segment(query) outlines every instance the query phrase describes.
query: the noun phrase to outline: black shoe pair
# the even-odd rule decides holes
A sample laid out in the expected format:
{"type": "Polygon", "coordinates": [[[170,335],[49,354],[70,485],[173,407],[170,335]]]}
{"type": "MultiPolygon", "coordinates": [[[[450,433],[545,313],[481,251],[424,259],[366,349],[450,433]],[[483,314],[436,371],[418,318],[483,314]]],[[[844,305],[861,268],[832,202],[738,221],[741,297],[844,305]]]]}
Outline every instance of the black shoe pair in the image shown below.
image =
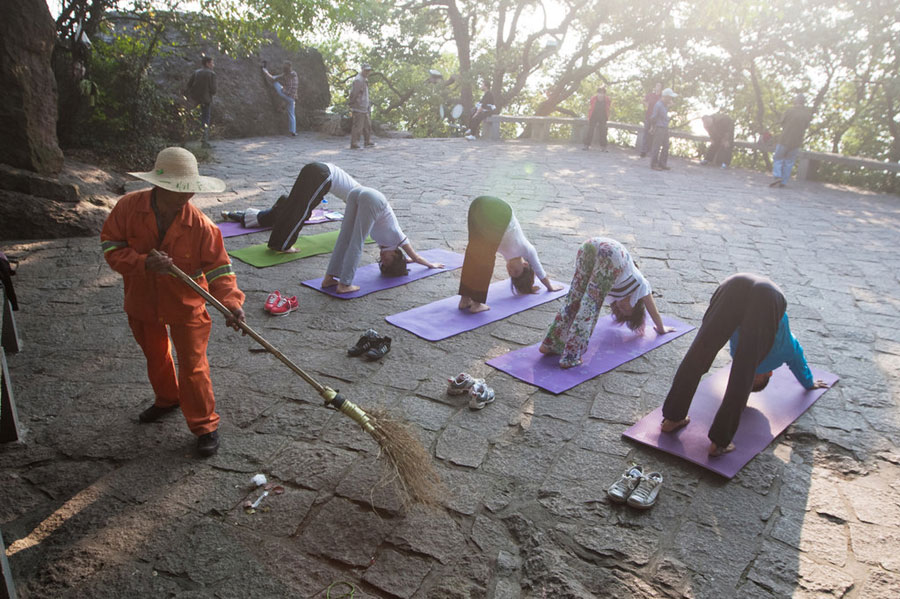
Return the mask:
{"type": "MultiPolygon", "coordinates": [[[[197,442],[197,450],[200,456],[205,457],[209,457],[215,454],[219,447],[218,431],[212,431],[212,432],[200,435],[197,442]]],[[[157,421],[180,407],[179,405],[167,406],[158,406],[154,404],[139,414],[139,421],[142,423],[151,423],[157,421]]]]}
{"type": "Polygon", "coordinates": [[[391,338],[379,335],[374,329],[368,329],[359,339],[355,345],[347,350],[347,354],[353,357],[363,355],[367,360],[372,361],[380,359],[390,351],[391,342],[391,338]]]}

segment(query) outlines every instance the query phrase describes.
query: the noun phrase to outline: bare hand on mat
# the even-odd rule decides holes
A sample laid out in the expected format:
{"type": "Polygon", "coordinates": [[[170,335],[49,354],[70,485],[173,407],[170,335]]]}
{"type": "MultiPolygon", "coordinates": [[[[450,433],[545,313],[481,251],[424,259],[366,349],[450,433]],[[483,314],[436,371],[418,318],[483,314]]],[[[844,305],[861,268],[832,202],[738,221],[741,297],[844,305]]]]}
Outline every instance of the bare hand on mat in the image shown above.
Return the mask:
{"type": "Polygon", "coordinates": [[[823,380],[817,379],[814,383],[812,389],[827,388],[829,388],[829,384],[823,380]]]}

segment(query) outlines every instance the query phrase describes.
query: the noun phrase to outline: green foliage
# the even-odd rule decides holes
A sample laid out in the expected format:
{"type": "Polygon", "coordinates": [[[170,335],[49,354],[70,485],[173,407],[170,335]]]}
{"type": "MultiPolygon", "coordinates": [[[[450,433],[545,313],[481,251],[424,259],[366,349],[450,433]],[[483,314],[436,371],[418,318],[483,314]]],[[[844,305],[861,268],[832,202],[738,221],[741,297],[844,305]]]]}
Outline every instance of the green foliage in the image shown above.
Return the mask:
{"type": "MultiPolygon", "coordinates": [[[[369,62],[376,70],[369,79],[376,123],[406,129],[418,136],[446,136],[452,132],[438,110],[461,102],[468,110],[478,97],[477,82],[487,79],[505,113],[586,115],[589,99],[599,83],[606,83],[613,101],[612,121],[642,123],[644,94],[657,79],[681,94],[672,109],[672,127],[695,128],[701,115],[721,109],[735,118],[738,139],[755,140],[764,133],[780,134],[780,118],[796,92],[804,92],[815,113],[805,148],[897,161],[900,155],[900,31],[897,27],[895,0],[834,0],[825,8],[816,0],[634,0],[626,4],[603,0],[512,1],[508,0],[457,0],[453,2],[360,0],[331,2],[324,0],[201,0],[202,12],[208,19],[193,22],[193,30],[229,53],[249,55],[273,31],[286,46],[314,40],[327,62],[336,112],[346,111],[346,97],[360,62],[369,62]],[[441,71],[444,80],[429,80],[429,69],[441,71]]],[[[152,130],[182,139],[191,121],[182,109],[156,97],[143,79],[147,56],[160,51],[153,38],[154,24],[164,19],[185,19],[152,12],[153,7],[175,8],[180,0],[136,0],[129,4],[148,17],[136,41],[114,40],[97,52],[106,63],[94,77],[102,91],[91,134],[152,130]]],[[[819,173],[833,181],[896,189],[897,177],[824,168],[819,173]]],[[[737,152],[735,164],[767,170],[767,153],[737,152]]],[[[673,151],[696,155],[696,143],[676,144],[673,151]]],[[[632,143],[632,134],[611,134],[619,143],[632,143]]]]}
{"type": "Polygon", "coordinates": [[[98,90],[97,102],[86,120],[79,124],[78,134],[80,145],[104,149],[107,155],[121,165],[141,164],[152,158],[160,148],[168,144],[166,140],[179,142],[185,138],[189,128],[190,119],[184,108],[163,95],[146,76],[146,70],[151,58],[160,52],[160,23],[158,19],[134,19],[127,35],[122,32],[115,33],[107,25],[104,35],[94,41],[90,75],[98,90]]]}
{"type": "Polygon", "coordinates": [[[332,2],[328,0],[201,0],[201,14],[212,18],[212,25],[209,32],[219,44],[222,51],[237,55],[249,55],[266,40],[268,36],[274,33],[285,48],[297,49],[305,36],[315,28],[327,28],[348,18],[353,2],[332,2]]]}

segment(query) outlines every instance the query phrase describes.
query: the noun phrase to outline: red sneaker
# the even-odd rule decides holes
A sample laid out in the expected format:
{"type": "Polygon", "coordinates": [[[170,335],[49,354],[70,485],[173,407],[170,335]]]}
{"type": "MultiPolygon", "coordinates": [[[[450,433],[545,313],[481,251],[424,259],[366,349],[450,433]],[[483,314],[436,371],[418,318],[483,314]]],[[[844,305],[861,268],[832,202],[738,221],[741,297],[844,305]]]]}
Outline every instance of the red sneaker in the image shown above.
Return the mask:
{"type": "Polygon", "coordinates": [[[276,290],[269,294],[267,298],[263,309],[267,312],[271,312],[272,308],[276,306],[281,299],[282,296],[278,290],[276,290]]]}
{"type": "Polygon", "coordinates": [[[282,297],[276,305],[269,311],[272,316],[282,316],[287,315],[291,312],[299,308],[299,304],[295,295],[291,297],[282,297]]]}

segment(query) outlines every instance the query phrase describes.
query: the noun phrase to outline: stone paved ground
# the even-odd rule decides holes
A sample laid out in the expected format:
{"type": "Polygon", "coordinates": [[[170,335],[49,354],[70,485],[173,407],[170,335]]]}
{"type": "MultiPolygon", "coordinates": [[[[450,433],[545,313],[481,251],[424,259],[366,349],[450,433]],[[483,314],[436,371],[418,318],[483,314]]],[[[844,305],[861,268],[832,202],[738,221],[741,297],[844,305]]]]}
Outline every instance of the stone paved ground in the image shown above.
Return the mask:
{"type": "MultiPolygon", "coordinates": [[[[568,281],[579,242],[594,234],[615,237],[631,248],[654,287],[661,311],[697,324],[717,282],[737,270],[767,273],[785,289],[793,328],[812,365],[838,373],[843,380],[731,481],[620,438],[625,427],[660,404],[692,334],[556,397],[486,367],[484,360],[538,340],[557,306],[553,303],[437,343],[429,343],[384,323],[384,316],[456,293],[459,271],[351,301],[338,301],[299,286],[299,280],[322,275],[327,255],[262,270],[236,263],[252,326],[305,367],[365,406],[386,405],[414,425],[450,490],[442,509],[402,511],[392,490],[379,487],[374,443],[345,417],[324,409],[301,379],[216,321],[209,350],[222,422],[223,448],[212,460],[193,458],[193,440],[179,417],[154,425],[137,425],[136,414],[152,400],[141,357],[121,311],[121,279],[103,263],[96,238],[20,243],[4,248],[22,259],[18,280],[25,351],[8,357],[27,442],[0,448],[0,524],[21,597],[323,597],[332,581],[351,581],[357,598],[676,597],[895,597],[900,583],[900,320],[899,198],[807,183],[770,191],[764,174],[706,169],[675,159],[671,173],[655,173],[628,151],[583,152],[572,146],[432,140],[382,140],[375,150],[350,152],[344,139],[296,138],[216,142],[216,164],[204,169],[229,181],[231,192],[197,201],[207,214],[269,202],[290,185],[303,162],[332,160],[389,197],[415,247],[465,250],[467,203],[488,192],[509,199],[552,276],[568,281]],[[604,490],[632,460],[664,473],[666,480],[658,505],[646,514],[609,504],[604,490]],[[486,377],[499,399],[481,413],[444,394],[444,379],[462,370],[486,377]],[[393,350],[382,363],[346,358],[344,350],[370,325],[393,336],[393,350]],[[248,516],[239,508],[257,471],[285,485],[287,493],[264,501],[271,510],[248,516]],[[266,293],[275,287],[298,295],[302,309],[285,319],[268,319],[260,310],[266,293]]],[[[265,233],[227,240],[231,248],[265,241],[265,233]]]]}

